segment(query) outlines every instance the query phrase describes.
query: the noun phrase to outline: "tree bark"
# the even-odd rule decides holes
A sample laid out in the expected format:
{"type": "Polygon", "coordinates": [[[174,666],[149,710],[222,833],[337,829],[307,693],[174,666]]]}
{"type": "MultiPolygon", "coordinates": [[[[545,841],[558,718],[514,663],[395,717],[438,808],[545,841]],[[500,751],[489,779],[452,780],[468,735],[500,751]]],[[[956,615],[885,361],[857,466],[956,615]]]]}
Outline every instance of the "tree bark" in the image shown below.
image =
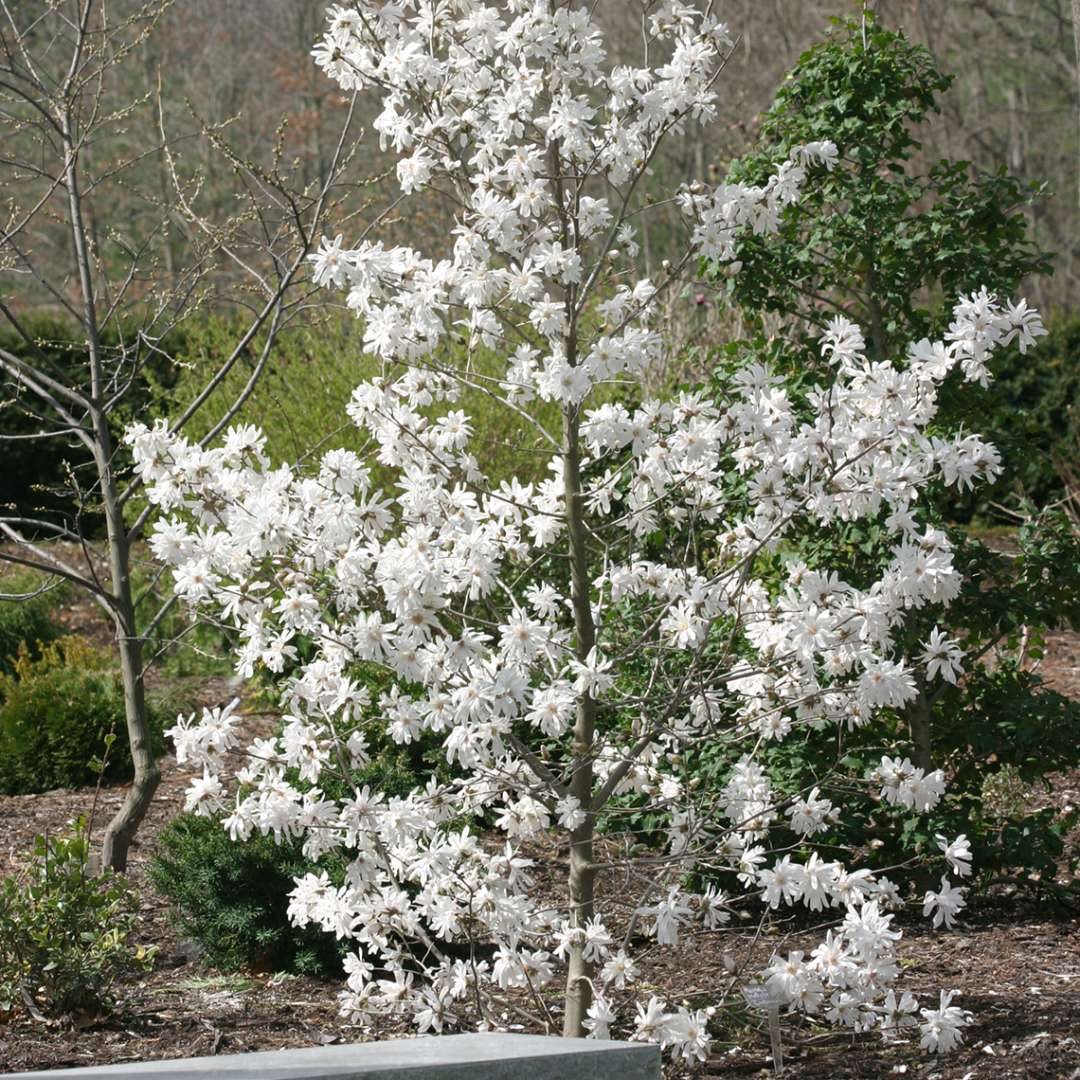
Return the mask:
{"type": "Polygon", "coordinates": [[[933,771],[932,733],[933,707],[923,690],[910,704],[905,707],[904,714],[909,726],[913,749],[912,757],[915,765],[925,771],[933,771]]]}
{"type": "MultiPolygon", "coordinates": [[[[571,926],[582,927],[594,914],[595,870],[593,860],[594,817],[591,808],[594,775],[593,760],[596,706],[591,694],[585,692],[578,697],[573,740],[574,769],[569,788],[587,814],[585,822],[571,833],[569,883],[571,926]]],[[[595,645],[595,629],[589,593],[589,578],[580,465],[579,424],[576,407],[571,405],[564,410],[564,495],[566,507],[577,659],[583,663],[595,645]]],[[[571,944],[569,951],[563,1037],[581,1037],[586,1033],[583,1024],[592,1001],[592,966],[585,958],[584,943],[579,940],[571,944]]]]}
{"type": "Polygon", "coordinates": [[[113,486],[109,497],[113,512],[107,511],[113,591],[117,609],[115,621],[124,697],[127,734],[134,774],[132,783],[120,808],[106,827],[102,844],[102,865],[118,872],[126,871],[129,849],[139,826],[144,818],[160,781],[160,772],[155,761],[146,707],[142,657],[142,642],[136,626],[130,574],[130,552],[124,535],[122,515],[115,505],[116,492],[113,486]],[[120,536],[114,540],[115,520],[119,519],[120,536]]]}
{"type": "Polygon", "coordinates": [[[1080,0],[1072,0],[1071,8],[1075,55],[1075,70],[1077,86],[1077,98],[1076,107],[1078,144],[1077,149],[1077,199],[1080,204],[1080,0]]]}
{"type": "Polygon", "coordinates": [[[78,162],[80,152],[70,112],[64,111],[59,117],[65,153],[65,172],[70,228],[78,271],[80,298],[90,366],[91,389],[89,415],[93,437],[95,464],[107,529],[111,582],[110,603],[120,656],[127,732],[134,769],[134,779],[121,807],[104,830],[101,867],[125,872],[130,844],[146,813],[161,777],[153,756],[144,692],[141,643],[137,631],[131,585],[130,549],[113,470],[114,451],[106,407],[109,391],[104,378],[104,359],[100,337],[92,268],[85,221],[82,211],[78,162]]]}

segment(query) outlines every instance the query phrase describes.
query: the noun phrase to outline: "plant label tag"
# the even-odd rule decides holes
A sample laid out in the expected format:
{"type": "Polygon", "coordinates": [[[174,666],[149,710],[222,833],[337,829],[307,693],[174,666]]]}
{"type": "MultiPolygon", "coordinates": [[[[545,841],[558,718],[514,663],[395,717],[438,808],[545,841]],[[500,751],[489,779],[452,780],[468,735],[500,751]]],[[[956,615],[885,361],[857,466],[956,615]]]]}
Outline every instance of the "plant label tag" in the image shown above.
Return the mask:
{"type": "Polygon", "coordinates": [[[768,987],[762,985],[744,986],[741,992],[747,1004],[750,1008],[763,1011],[778,1008],[780,1003],[776,999],[768,987]]]}
{"type": "Polygon", "coordinates": [[[768,1012],[768,1024],[773,1061],[774,1073],[778,1077],[783,1069],[783,1062],[779,1015],[781,1000],[772,993],[764,984],[742,987],[741,992],[748,1006],[753,1009],[768,1012]]]}

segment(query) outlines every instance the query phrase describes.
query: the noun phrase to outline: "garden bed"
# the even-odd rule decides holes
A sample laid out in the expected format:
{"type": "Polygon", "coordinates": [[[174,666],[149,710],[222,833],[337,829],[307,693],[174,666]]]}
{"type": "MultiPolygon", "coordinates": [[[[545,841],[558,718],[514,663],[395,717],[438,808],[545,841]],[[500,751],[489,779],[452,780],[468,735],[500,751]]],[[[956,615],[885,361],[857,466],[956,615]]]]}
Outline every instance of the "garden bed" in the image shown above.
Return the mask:
{"type": "MultiPolygon", "coordinates": [[[[857,1037],[831,1029],[784,1025],[785,1075],[792,1078],[869,1078],[905,1076],[959,1080],[982,1077],[1052,1080],[1080,1076],[1080,913],[1047,906],[1023,896],[1005,896],[969,906],[957,932],[941,933],[913,913],[900,922],[906,932],[898,954],[906,970],[903,984],[927,1003],[941,986],[961,991],[956,1003],[975,1014],[963,1049],[945,1058],[926,1057],[913,1042],[886,1044],[877,1034],[857,1037]]],[[[338,982],[259,971],[224,975],[205,966],[193,945],[179,938],[169,924],[167,905],[146,874],[161,829],[180,811],[187,775],[169,754],[162,759],[162,785],[131,853],[130,873],[143,894],[138,942],[159,949],[153,971],[126,991],[124,1011],[113,1018],[83,1018],[78,1026],[46,1025],[20,1013],[0,1025],[1,1069],[8,1071],[67,1067],[307,1046],[409,1035],[405,1024],[386,1023],[370,1033],[342,1022],[337,1012],[338,982]]],[[[90,812],[96,798],[93,788],[0,798],[0,874],[14,871],[35,834],[61,832],[74,816],[90,812]]],[[[644,958],[644,978],[654,992],[676,1002],[706,992],[726,979],[721,956],[732,949],[730,936],[702,934],[677,949],[663,949],[644,958]]],[[[745,1023],[715,1040],[712,1059],[688,1073],[696,1077],[769,1075],[769,1042],[763,1024],[745,1023]]],[[[1080,634],[1058,633],[1051,636],[1042,673],[1051,687],[1080,699],[1080,634]]],[[[236,692],[229,678],[202,679],[194,696],[202,704],[223,704],[236,692]]],[[[1080,803],[1080,774],[1060,778],[1046,798],[1061,806],[1080,803]]],[[[99,791],[93,819],[99,829],[123,798],[123,786],[99,791]]],[[[561,878],[559,851],[534,851],[540,883],[561,878]]],[[[70,630],[98,634],[95,612],[77,606],[63,613],[70,630]]],[[[758,943],[762,961],[774,949],[800,948],[805,929],[794,924],[790,935],[758,943]]],[[[255,713],[247,717],[252,734],[273,727],[274,717],[255,713]]],[[[671,1075],[687,1076],[684,1068],[672,1068],[671,1075]]]]}

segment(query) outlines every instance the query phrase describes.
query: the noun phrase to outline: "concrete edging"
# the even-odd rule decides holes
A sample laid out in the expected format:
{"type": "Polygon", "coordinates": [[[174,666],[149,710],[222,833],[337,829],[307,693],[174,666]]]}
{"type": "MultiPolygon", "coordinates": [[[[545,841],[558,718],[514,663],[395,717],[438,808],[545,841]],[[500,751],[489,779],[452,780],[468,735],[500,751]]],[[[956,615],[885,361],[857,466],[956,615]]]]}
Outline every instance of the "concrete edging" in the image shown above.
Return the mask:
{"type": "Polygon", "coordinates": [[[47,1076],[75,1078],[138,1078],[142,1080],[206,1080],[222,1076],[231,1080],[661,1080],[660,1048],[651,1044],[498,1033],[476,1033],[192,1058],[7,1074],[7,1080],[30,1080],[47,1076]]]}

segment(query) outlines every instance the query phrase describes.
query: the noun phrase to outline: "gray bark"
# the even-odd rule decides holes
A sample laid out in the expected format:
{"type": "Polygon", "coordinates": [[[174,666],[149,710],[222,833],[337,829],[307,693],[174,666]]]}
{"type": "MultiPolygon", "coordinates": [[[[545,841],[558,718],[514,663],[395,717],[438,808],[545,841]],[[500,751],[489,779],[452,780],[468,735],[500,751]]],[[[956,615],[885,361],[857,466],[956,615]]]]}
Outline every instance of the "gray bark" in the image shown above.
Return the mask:
{"type": "MultiPolygon", "coordinates": [[[[573,739],[574,770],[568,790],[588,813],[585,822],[571,833],[569,884],[571,925],[581,928],[594,914],[595,871],[593,861],[594,814],[590,811],[594,776],[593,747],[595,732],[595,700],[586,692],[578,698],[573,739]]],[[[567,519],[577,657],[583,662],[595,644],[595,629],[589,593],[589,578],[580,466],[579,425],[576,407],[568,406],[564,414],[564,491],[567,519]]],[[[593,973],[580,943],[574,943],[569,952],[563,1037],[582,1037],[585,1033],[583,1023],[592,1000],[591,978],[593,973]]]]}
{"type": "Polygon", "coordinates": [[[104,400],[107,396],[95,294],[86,227],[81,204],[78,150],[70,112],[65,111],[60,118],[65,157],[65,172],[70,228],[78,273],[82,313],[90,364],[91,390],[89,416],[93,433],[94,457],[107,531],[112,592],[110,604],[120,657],[127,732],[134,770],[134,779],[120,808],[105,830],[101,859],[103,868],[124,872],[132,839],[148,808],[161,777],[153,757],[144,690],[141,642],[137,631],[131,585],[129,545],[112,465],[113,447],[104,400]]]}

